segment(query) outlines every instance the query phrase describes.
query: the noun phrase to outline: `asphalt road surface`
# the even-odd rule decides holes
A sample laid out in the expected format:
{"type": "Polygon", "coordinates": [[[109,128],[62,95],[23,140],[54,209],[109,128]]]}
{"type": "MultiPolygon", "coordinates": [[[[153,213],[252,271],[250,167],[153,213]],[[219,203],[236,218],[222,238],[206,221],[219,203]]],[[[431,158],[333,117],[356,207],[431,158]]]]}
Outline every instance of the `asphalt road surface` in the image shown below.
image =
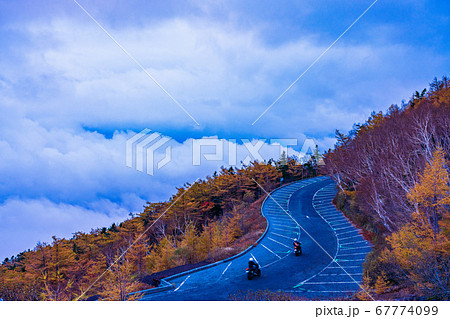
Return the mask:
{"type": "Polygon", "coordinates": [[[360,290],[359,284],[362,280],[362,265],[366,255],[371,249],[370,244],[364,240],[359,231],[337,210],[331,202],[336,193],[334,181],[327,177],[318,177],[293,183],[275,190],[266,200],[262,208],[262,213],[268,219],[269,229],[263,239],[252,249],[240,257],[212,267],[168,280],[175,287],[167,291],[145,294],[141,300],[229,300],[230,296],[241,292],[261,290],[285,291],[302,297],[322,299],[347,295],[360,290]],[[262,275],[251,280],[247,279],[245,271],[250,257],[256,259],[261,266],[262,275]],[[295,257],[293,253],[293,238],[299,238],[302,243],[303,255],[295,257]]]}

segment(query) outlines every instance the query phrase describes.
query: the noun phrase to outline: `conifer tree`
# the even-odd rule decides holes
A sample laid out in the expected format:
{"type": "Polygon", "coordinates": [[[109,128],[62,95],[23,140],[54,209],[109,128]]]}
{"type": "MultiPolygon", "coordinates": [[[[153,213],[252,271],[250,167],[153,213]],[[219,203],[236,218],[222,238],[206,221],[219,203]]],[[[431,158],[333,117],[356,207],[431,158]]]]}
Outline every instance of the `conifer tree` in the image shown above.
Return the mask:
{"type": "Polygon", "coordinates": [[[138,276],[133,271],[133,267],[126,253],[119,259],[120,255],[116,255],[117,262],[111,265],[109,271],[104,276],[102,283],[103,285],[102,296],[104,300],[116,300],[121,301],[138,299],[140,295],[128,295],[139,290],[138,276]]]}

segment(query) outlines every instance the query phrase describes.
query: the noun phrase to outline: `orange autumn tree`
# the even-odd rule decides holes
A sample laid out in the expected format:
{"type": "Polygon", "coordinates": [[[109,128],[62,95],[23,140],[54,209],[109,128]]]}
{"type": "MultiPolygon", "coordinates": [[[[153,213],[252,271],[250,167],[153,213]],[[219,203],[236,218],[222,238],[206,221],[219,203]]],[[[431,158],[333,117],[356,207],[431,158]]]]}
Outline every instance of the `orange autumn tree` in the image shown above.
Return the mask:
{"type": "Polygon", "coordinates": [[[137,300],[143,295],[139,294],[129,294],[140,290],[140,286],[137,275],[133,271],[133,265],[130,257],[135,254],[123,255],[124,256],[119,255],[115,256],[116,260],[110,267],[108,271],[104,275],[102,282],[103,288],[101,295],[103,300],[114,301],[137,300]]]}
{"type": "Polygon", "coordinates": [[[70,300],[73,296],[71,289],[74,282],[74,272],[77,267],[77,263],[75,259],[75,254],[69,241],[65,239],[60,239],[53,236],[53,241],[52,246],[45,244],[38,244],[34,252],[27,252],[25,256],[27,271],[26,276],[26,280],[33,282],[42,288],[41,297],[42,300],[70,300]]]}
{"type": "Polygon", "coordinates": [[[445,298],[449,296],[450,286],[450,181],[447,163],[443,149],[438,149],[434,152],[432,161],[427,165],[423,174],[419,177],[419,181],[411,190],[408,195],[408,199],[415,208],[411,222],[392,235],[387,240],[390,247],[383,252],[382,260],[397,265],[418,290],[432,296],[439,298],[445,298]]]}

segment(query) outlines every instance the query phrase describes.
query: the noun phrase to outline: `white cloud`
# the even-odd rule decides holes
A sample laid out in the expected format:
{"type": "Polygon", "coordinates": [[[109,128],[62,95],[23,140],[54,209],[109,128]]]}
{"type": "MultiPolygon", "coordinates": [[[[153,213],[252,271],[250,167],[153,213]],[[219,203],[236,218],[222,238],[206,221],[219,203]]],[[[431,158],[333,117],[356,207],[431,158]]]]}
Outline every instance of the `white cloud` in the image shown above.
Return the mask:
{"type": "MultiPolygon", "coordinates": [[[[171,19],[156,25],[120,28],[105,27],[202,125],[212,132],[214,127],[220,130],[253,132],[273,134],[288,122],[291,126],[311,115],[315,116],[316,107],[328,98],[333,100],[334,108],[342,114],[351,114],[356,99],[360,98],[380,104],[392,97],[380,97],[391,83],[380,81],[379,75],[401,66],[400,73],[409,71],[409,47],[398,45],[345,44],[342,40],[320,60],[273,108],[267,115],[264,127],[248,125],[326,49],[329,43],[325,43],[316,35],[304,33],[294,41],[271,46],[264,43],[263,29],[254,28],[243,30],[229,24],[201,20],[171,19]]],[[[55,86],[50,95],[24,107],[30,117],[50,126],[83,124],[98,127],[109,124],[123,129],[127,125],[164,125],[167,129],[190,128],[193,123],[111,39],[93,23],[83,23],[70,19],[58,19],[42,24],[31,24],[26,30],[35,43],[26,54],[27,64],[22,77],[32,78],[33,85],[42,88],[50,83],[55,86]]],[[[301,130],[306,131],[316,128],[317,122],[305,121],[301,130]]],[[[372,110],[373,106],[361,102],[358,109],[372,110]]]]}
{"type": "Polygon", "coordinates": [[[51,236],[71,238],[73,233],[80,231],[89,232],[91,229],[110,225],[124,220],[129,212],[115,204],[108,202],[103,202],[100,204],[105,210],[105,203],[107,206],[108,215],[102,212],[95,211],[81,207],[62,203],[58,204],[52,202],[46,199],[26,200],[10,199],[0,205],[0,258],[4,258],[9,257],[27,249],[33,249],[38,242],[51,242],[51,236]]]}
{"type": "MultiPolygon", "coordinates": [[[[223,159],[216,161],[202,161],[201,166],[194,166],[192,158],[192,138],[181,143],[172,140],[172,162],[162,169],[156,171],[153,177],[127,167],[125,155],[126,140],[135,133],[117,132],[109,139],[98,133],[58,128],[46,129],[37,122],[26,118],[9,118],[10,122],[0,126],[0,152],[2,156],[0,162],[0,178],[2,182],[0,188],[0,239],[4,243],[0,248],[0,256],[9,256],[13,251],[18,252],[32,247],[38,241],[47,241],[53,235],[70,237],[72,232],[103,226],[125,219],[129,212],[141,212],[146,201],[166,200],[175,192],[176,187],[211,174],[222,166],[228,166],[230,162],[227,155],[228,141],[221,139],[225,151],[223,159]]],[[[279,157],[279,147],[264,144],[261,154],[265,160],[279,157]]],[[[238,165],[250,154],[247,148],[242,143],[236,145],[238,157],[236,161],[238,165]]],[[[157,161],[163,158],[164,148],[160,148],[156,154],[157,161]]],[[[203,153],[214,151],[202,149],[203,153]]],[[[291,148],[288,154],[295,154],[291,148]]]]}

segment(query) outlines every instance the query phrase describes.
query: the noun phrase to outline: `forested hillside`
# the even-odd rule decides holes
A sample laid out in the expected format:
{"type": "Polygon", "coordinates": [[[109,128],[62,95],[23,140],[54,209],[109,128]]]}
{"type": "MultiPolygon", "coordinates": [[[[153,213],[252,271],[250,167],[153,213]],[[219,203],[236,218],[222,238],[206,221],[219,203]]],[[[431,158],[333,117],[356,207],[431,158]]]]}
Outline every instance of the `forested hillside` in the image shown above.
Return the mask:
{"type": "Polygon", "coordinates": [[[260,214],[260,205],[265,194],[257,184],[269,191],[279,186],[281,177],[287,182],[315,175],[314,161],[301,166],[293,159],[285,159],[279,162],[253,163],[240,169],[232,168],[224,169],[210,177],[179,188],[177,193],[166,202],[148,203],[143,212],[117,225],[93,230],[89,233],[78,232],[70,239],[53,238],[53,243],[40,243],[31,251],[23,252],[10,259],[6,258],[0,268],[0,298],[7,300],[63,300],[86,299],[125,300],[130,292],[151,287],[142,280],[150,274],[162,271],[173,267],[200,262],[213,262],[227,257],[247,248],[258,239],[265,229],[265,220],[260,214]]]}
{"type": "Polygon", "coordinates": [[[450,285],[450,248],[449,244],[450,228],[449,220],[450,196],[449,164],[450,146],[450,79],[445,77],[439,82],[436,78],[430,85],[429,90],[417,91],[408,103],[401,107],[391,106],[386,114],[374,112],[365,124],[358,125],[347,135],[337,132],[338,142],[334,150],[329,151],[324,157],[326,173],[331,175],[337,182],[340,191],[335,200],[338,208],[343,210],[353,221],[363,228],[375,243],[375,248],[366,264],[366,284],[385,298],[431,298],[444,299],[449,297],[450,285]]]}

